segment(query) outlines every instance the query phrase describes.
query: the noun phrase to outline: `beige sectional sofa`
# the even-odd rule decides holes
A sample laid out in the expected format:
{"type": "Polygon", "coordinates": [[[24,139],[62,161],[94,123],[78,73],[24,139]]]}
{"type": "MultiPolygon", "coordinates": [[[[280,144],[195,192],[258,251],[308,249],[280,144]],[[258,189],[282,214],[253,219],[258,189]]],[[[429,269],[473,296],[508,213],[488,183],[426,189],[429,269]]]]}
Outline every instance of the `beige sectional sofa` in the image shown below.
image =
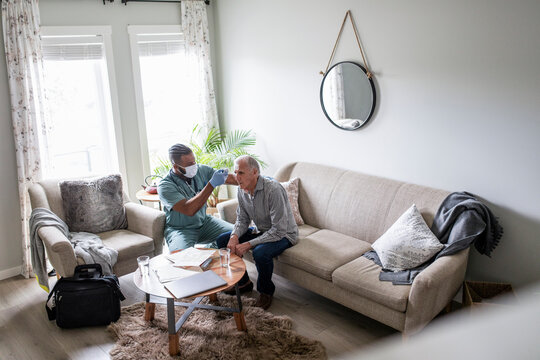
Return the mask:
{"type": "MultiPolygon", "coordinates": [[[[297,162],[288,165],[279,170],[274,177],[282,182],[296,177],[300,178],[299,193],[299,206],[305,225],[299,226],[299,242],[279,256],[275,262],[275,273],[284,277],[310,290],[407,334],[411,334],[420,330],[451,302],[464,279],[468,256],[468,248],[454,255],[439,258],[417,276],[412,285],[398,285],[379,281],[380,266],[361,256],[371,249],[371,244],[381,235],[414,203],[430,227],[439,205],[450,192],[316,164],[297,162]]],[[[223,220],[235,222],[237,200],[231,200],[217,205],[223,220]]]]}

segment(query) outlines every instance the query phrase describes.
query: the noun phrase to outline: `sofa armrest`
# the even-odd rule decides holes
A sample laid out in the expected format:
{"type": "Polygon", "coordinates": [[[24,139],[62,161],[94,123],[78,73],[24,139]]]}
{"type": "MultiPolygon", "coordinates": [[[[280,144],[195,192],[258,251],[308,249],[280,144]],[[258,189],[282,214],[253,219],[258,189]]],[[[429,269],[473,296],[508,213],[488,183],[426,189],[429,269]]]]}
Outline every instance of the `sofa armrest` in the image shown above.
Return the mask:
{"type": "Polygon", "coordinates": [[[220,215],[221,219],[230,223],[234,224],[236,220],[236,210],[238,206],[238,200],[236,199],[233,199],[218,203],[216,206],[220,215]]]}
{"type": "Polygon", "coordinates": [[[162,253],[163,249],[164,227],[165,223],[165,213],[161,211],[145,206],[131,202],[124,204],[128,225],[128,230],[140,234],[150,237],[154,240],[154,254],[158,255],[162,253]]]}
{"type": "Polygon", "coordinates": [[[454,297],[464,281],[469,251],[469,247],[453,255],[441,257],[421,272],[417,276],[413,282],[409,296],[404,329],[403,333],[410,334],[420,331],[426,325],[449,304],[454,297]]]}
{"type": "Polygon", "coordinates": [[[65,277],[69,277],[73,276],[75,267],[77,265],[77,261],[73,247],[68,239],[57,227],[51,226],[43,226],[38,230],[38,234],[46,249],[49,260],[59,276],[65,277]]]}

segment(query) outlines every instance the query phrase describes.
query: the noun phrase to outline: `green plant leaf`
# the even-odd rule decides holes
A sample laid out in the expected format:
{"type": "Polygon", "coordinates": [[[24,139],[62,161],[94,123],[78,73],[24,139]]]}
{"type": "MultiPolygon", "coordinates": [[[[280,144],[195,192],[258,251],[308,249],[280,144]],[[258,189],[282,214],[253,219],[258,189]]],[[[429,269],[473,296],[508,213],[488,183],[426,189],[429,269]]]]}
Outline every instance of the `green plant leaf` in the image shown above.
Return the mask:
{"type": "Polygon", "coordinates": [[[169,171],[172,167],[172,165],[170,161],[161,157],[157,158],[158,165],[152,170],[152,174],[154,175],[158,175],[162,177],[166,176],[169,171]]]}
{"type": "Polygon", "coordinates": [[[221,132],[215,128],[210,128],[205,138],[201,139],[201,134],[202,128],[197,125],[192,130],[190,145],[199,164],[205,164],[214,168],[227,168],[232,171],[234,167],[234,161],[238,156],[245,155],[249,155],[254,157],[258,161],[262,168],[266,168],[266,163],[256,155],[250,152],[249,147],[256,145],[256,136],[249,130],[237,130],[226,132],[221,132]]]}

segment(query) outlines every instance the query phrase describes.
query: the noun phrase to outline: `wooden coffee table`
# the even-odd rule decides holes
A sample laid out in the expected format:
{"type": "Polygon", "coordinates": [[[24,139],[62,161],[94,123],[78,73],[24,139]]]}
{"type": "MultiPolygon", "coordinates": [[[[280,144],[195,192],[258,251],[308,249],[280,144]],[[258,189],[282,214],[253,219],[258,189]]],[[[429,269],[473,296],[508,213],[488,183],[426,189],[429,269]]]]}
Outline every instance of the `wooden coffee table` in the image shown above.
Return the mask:
{"type": "MultiPolygon", "coordinates": [[[[247,330],[238,284],[246,270],[246,266],[242,258],[232,253],[229,268],[221,268],[219,257],[213,259],[209,269],[227,281],[227,285],[222,286],[208,291],[193,295],[193,301],[189,303],[177,301],[174,297],[160,282],[152,267],[156,267],[164,264],[172,263],[162,255],[156,256],[150,260],[150,270],[148,276],[142,276],[138,268],[133,274],[133,279],[136,286],[145,293],[146,298],[144,319],[148,321],[154,320],[155,310],[155,304],[167,304],[167,315],[169,339],[169,351],[170,355],[177,355],[179,352],[179,340],[178,333],[181,327],[195,309],[199,308],[220,311],[232,312],[238,329],[243,331],[247,330]],[[217,300],[217,293],[235,285],[238,308],[231,308],[204,304],[200,304],[201,300],[207,295],[213,303],[217,300]],[[183,315],[176,322],[174,306],[182,306],[187,308],[183,315]]],[[[215,251],[215,249],[210,249],[207,251],[215,251]]]]}

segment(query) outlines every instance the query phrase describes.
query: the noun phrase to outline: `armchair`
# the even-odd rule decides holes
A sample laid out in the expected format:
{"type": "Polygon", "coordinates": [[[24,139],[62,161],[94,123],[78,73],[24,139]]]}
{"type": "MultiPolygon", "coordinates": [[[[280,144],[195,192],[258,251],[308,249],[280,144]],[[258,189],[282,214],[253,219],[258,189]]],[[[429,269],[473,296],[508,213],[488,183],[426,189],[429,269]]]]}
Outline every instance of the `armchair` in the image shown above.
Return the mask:
{"type": "MultiPolygon", "coordinates": [[[[137,267],[136,257],[144,255],[153,256],[163,253],[163,236],[165,217],[163,212],[131,202],[125,193],[124,195],[124,204],[128,225],[127,229],[107,231],[98,234],[105,245],[118,251],[118,258],[113,270],[118,277],[134,271],[137,267]]],[[[57,228],[45,226],[39,229],[38,233],[45,246],[49,260],[59,276],[68,277],[73,275],[75,266],[85,262],[80,258],[76,257],[71,243],[57,228]]],[[[50,210],[63,220],[66,221],[59,184],[60,179],[51,179],[38,182],[29,188],[29,192],[32,208],[46,208],[50,210]]]]}

